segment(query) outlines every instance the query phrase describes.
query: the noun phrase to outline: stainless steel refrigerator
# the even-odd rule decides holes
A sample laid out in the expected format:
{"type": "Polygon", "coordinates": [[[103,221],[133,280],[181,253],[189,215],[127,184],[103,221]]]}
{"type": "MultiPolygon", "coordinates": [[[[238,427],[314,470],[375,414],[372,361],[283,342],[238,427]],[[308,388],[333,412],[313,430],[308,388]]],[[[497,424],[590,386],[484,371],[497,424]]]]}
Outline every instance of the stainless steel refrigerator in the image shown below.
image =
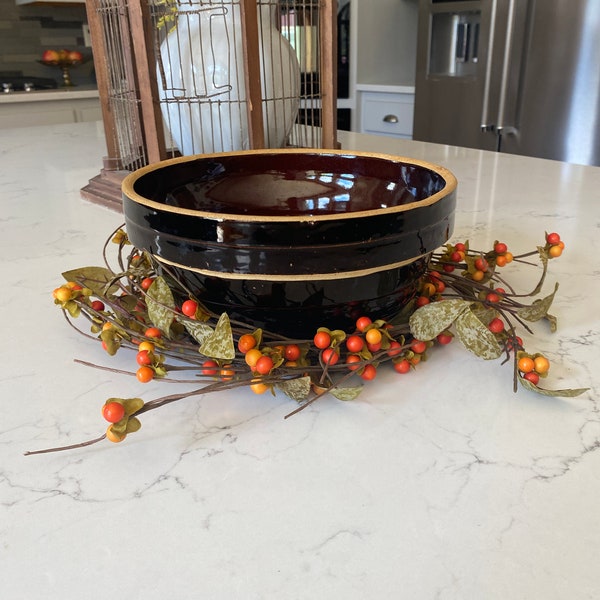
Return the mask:
{"type": "Polygon", "coordinates": [[[419,23],[414,128],[414,139],[600,166],[600,0],[419,0],[419,23]]]}

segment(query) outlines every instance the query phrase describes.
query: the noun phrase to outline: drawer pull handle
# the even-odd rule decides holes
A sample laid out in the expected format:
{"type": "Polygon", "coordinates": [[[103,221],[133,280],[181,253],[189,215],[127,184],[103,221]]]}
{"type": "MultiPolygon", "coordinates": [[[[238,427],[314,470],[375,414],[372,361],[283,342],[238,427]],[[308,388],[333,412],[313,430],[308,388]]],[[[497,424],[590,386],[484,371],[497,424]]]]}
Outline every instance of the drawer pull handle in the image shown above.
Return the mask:
{"type": "Polygon", "coordinates": [[[383,117],[383,121],[387,123],[391,123],[393,124],[398,123],[398,118],[397,116],[392,114],[389,114],[383,117]]]}

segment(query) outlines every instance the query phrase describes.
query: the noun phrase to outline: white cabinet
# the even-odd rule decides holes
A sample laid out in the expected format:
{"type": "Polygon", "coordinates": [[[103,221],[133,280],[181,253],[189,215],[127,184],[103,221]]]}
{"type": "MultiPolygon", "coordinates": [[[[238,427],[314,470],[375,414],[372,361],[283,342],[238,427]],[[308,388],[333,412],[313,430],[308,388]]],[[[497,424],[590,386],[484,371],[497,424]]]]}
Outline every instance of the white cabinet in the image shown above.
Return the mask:
{"type": "Polygon", "coordinates": [[[414,88],[407,87],[396,91],[359,91],[360,103],[360,132],[364,133],[408,139],[412,138],[414,103],[414,88]]]}
{"type": "Polygon", "coordinates": [[[0,129],[31,126],[70,123],[101,120],[102,116],[98,92],[63,92],[59,90],[44,92],[17,92],[0,96],[0,129]]]}
{"type": "Polygon", "coordinates": [[[351,0],[350,29],[351,33],[350,74],[350,84],[353,108],[352,130],[357,131],[406,137],[412,136],[412,108],[416,68],[418,0],[351,0]],[[399,122],[380,121],[388,115],[395,115],[399,122]],[[395,96],[400,90],[401,96],[395,96]]]}

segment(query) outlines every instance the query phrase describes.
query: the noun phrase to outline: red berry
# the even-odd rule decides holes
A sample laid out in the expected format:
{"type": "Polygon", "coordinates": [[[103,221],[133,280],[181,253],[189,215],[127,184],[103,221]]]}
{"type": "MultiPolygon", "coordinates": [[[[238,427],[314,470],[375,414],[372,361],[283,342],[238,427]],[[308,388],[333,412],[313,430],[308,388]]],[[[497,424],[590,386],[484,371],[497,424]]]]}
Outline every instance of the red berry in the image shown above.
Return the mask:
{"type": "Polygon", "coordinates": [[[464,243],[460,243],[455,244],[454,248],[456,249],[454,250],[465,252],[466,250],[466,246],[464,243]]]}
{"type": "Polygon", "coordinates": [[[537,386],[539,382],[540,377],[539,376],[535,371],[530,371],[532,372],[524,373],[523,378],[531,382],[532,384],[537,386]]]}
{"type": "Polygon", "coordinates": [[[497,242],[494,246],[494,252],[497,254],[503,254],[507,252],[508,248],[506,244],[501,242],[497,242]]]}
{"type": "Polygon", "coordinates": [[[363,373],[362,371],[361,377],[362,379],[367,381],[372,380],[376,377],[377,373],[377,370],[375,366],[371,364],[367,364],[364,368],[363,373]]]}
{"type": "Polygon", "coordinates": [[[321,358],[323,363],[327,365],[332,366],[338,362],[339,358],[339,353],[333,348],[329,347],[324,349],[321,354],[321,358]]]}
{"type": "Polygon", "coordinates": [[[448,273],[450,273],[454,271],[455,270],[455,266],[451,264],[444,264],[443,266],[443,270],[448,273]]]}
{"type": "Polygon", "coordinates": [[[390,343],[390,344],[389,348],[387,352],[388,356],[393,357],[399,355],[402,351],[402,345],[398,342],[394,340],[390,343]]]}
{"type": "Polygon", "coordinates": [[[455,263],[459,263],[463,258],[463,256],[460,251],[455,251],[450,254],[450,260],[455,263]]]}
{"type": "Polygon", "coordinates": [[[207,360],[203,362],[202,374],[208,376],[213,376],[217,374],[218,366],[218,364],[213,360],[207,360]]]}
{"type": "Polygon", "coordinates": [[[421,354],[425,352],[427,348],[427,346],[426,342],[417,340],[413,340],[413,341],[410,346],[412,351],[416,354],[421,354]]]}
{"type": "Polygon", "coordinates": [[[376,343],[369,343],[367,344],[367,348],[371,353],[375,353],[380,351],[382,346],[382,342],[378,342],[376,343]]]}
{"type": "Polygon", "coordinates": [[[142,280],[140,285],[144,291],[147,291],[153,283],[154,279],[150,277],[147,277],[142,280]]]}
{"type": "Polygon", "coordinates": [[[121,403],[113,401],[105,403],[102,409],[102,415],[108,422],[112,423],[116,423],[122,419],[125,415],[125,411],[124,407],[121,403]]]}
{"type": "Polygon", "coordinates": [[[361,357],[355,354],[351,354],[347,356],[346,361],[347,366],[348,364],[348,369],[352,370],[352,371],[356,370],[360,368],[360,364],[362,361],[361,357]]]}
{"type": "Polygon", "coordinates": [[[504,323],[501,319],[496,317],[497,318],[492,319],[488,325],[488,329],[493,333],[500,333],[505,330],[503,329],[505,328],[504,323]]]}
{"type": "Polygon", "coordinates": [[[181,312],[186,316],[193,318],[195,317],[198,307],[198,303],[191,299],[187,299],[189,300],[184,301],[181,307],[181,312]]]}
{"type": "Polygon", "coordinates": [[[105,306],[103,302],[99,300],[93,300],[91,304],[92,309],[99,312],[105,310],[105,306]]]}
{"type": "Polygon", "coordinates": [[[452,342],[453,338],[452,334],[442,332],[436,338],[439,344],[446,345],[452,342]]]}
{"type": "Polygon", "coordinates": [[[363,316],[356,320],[356,329],[361,332],[364,332],[368,326],[372,323],[372,321],[369,317],[365,316],[363,316]]]}
{"type": "Polygon", "coordinates": [[[416,306],[420,308],[421,307],[426,305],[430,303],[430,299],[428,297],[424,296],[418,296],[416,300],[416,306]]]}
{"type": "Polygon", "coordinates": [[[475,268],[479,271],[483,271],[484,272],[488,270],[489,265],[487,261],[482,257],[480,257],[475,260],[474,264],[475,268]]]}
{"type": "Polygon", "coordinates": [[[557,232],[553,232],[546,235],[546,240],[548,244],[553,245],[558,244],[561,240],[560,236],[557,232]]]}
{"type": "Polygon", "coordinates": [[[318,331],[315,335],[313,341],[316,347],[320,349],[326,348],[330,345],[331,341],[331,337],[328,332],[322,331],[318,331]]]}
{"type": "Polygon", "coordinates": [[[496,303],[500,301],[500,297],[497,293],[491,292],[486,295],[486,301],[487,301],[491,303],[496,303]]]}
{"type": "Polygon", "coordinates": [[[291,361],[295,361],[299,359],[301,355],[301,351],[299,346],[295,344],[290,344],[285,347],[284,352],[284,356],[286,360],[291,361]]]}
{"type": "Polygon", "coordinates": [[[401,361],[394,363],[394,370],[399,373],[404,374],[409,372],[411,368],[411,364],[410,363],[407,359],[402,359],[401,361]]]}
{"type": "Polygon", "coordinates": [[[271,371],[274,365],[273,361],[271,357],[266,355],[264,355],[258,359],[254,367],[254,371],[262,375],[268,375],[271,371]]]}
{"type": "Polygon", "coordinates": [[[154,327],[149,327],[151,328],[146,329],[144,333],[145,337],[156,338],[160,338],[162,335],[161,331],[158,328],[154,327]]]}
{"type": "Polygon", "coordinates": [[[142,366],[147,365],[151,365],[152,363],[152,357],[149,351],[147,350],[142,350],[137,353],[136,360],[138,364],[138,365],[142,366]]]}
{"type": "Polygon", "coordinates": [[[360,352],[364,346],[364,341],[361,336],[356,335],[352,335],[347,338],[346,342],[346,346],[349,352],[356,353],[360,352]]]}

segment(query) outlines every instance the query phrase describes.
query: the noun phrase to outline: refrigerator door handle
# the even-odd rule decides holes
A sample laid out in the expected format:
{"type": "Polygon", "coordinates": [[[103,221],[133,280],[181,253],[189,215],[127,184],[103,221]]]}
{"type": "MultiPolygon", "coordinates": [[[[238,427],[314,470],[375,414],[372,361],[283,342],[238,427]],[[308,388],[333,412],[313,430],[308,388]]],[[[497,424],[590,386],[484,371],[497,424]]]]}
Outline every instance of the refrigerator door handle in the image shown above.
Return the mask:
{"type": "Polygon", "coordinates": [[[490,10],[490,27],[487,48],[487,53],[484,77],[484,84],[482,105],[481,118],[481,130],[484,132],[494,131],[494,124],[489,122],[489,108],[490,92],[492,73],[492,69],[494,40],[496,29],[497,0],[492,0],[490,10]]]}
{"type": "Polygon", "coordinates": [[[496,130],[499,135],[513,135],[517,133],[516,127],[505,124],[505,115],[507,96],[511,64],[511,57],[513,49],[514,31],[515,4],[516,0],[509,0],[507,23],[506,36],[501,77],[498,113],[496,123],[496,130]]]}

